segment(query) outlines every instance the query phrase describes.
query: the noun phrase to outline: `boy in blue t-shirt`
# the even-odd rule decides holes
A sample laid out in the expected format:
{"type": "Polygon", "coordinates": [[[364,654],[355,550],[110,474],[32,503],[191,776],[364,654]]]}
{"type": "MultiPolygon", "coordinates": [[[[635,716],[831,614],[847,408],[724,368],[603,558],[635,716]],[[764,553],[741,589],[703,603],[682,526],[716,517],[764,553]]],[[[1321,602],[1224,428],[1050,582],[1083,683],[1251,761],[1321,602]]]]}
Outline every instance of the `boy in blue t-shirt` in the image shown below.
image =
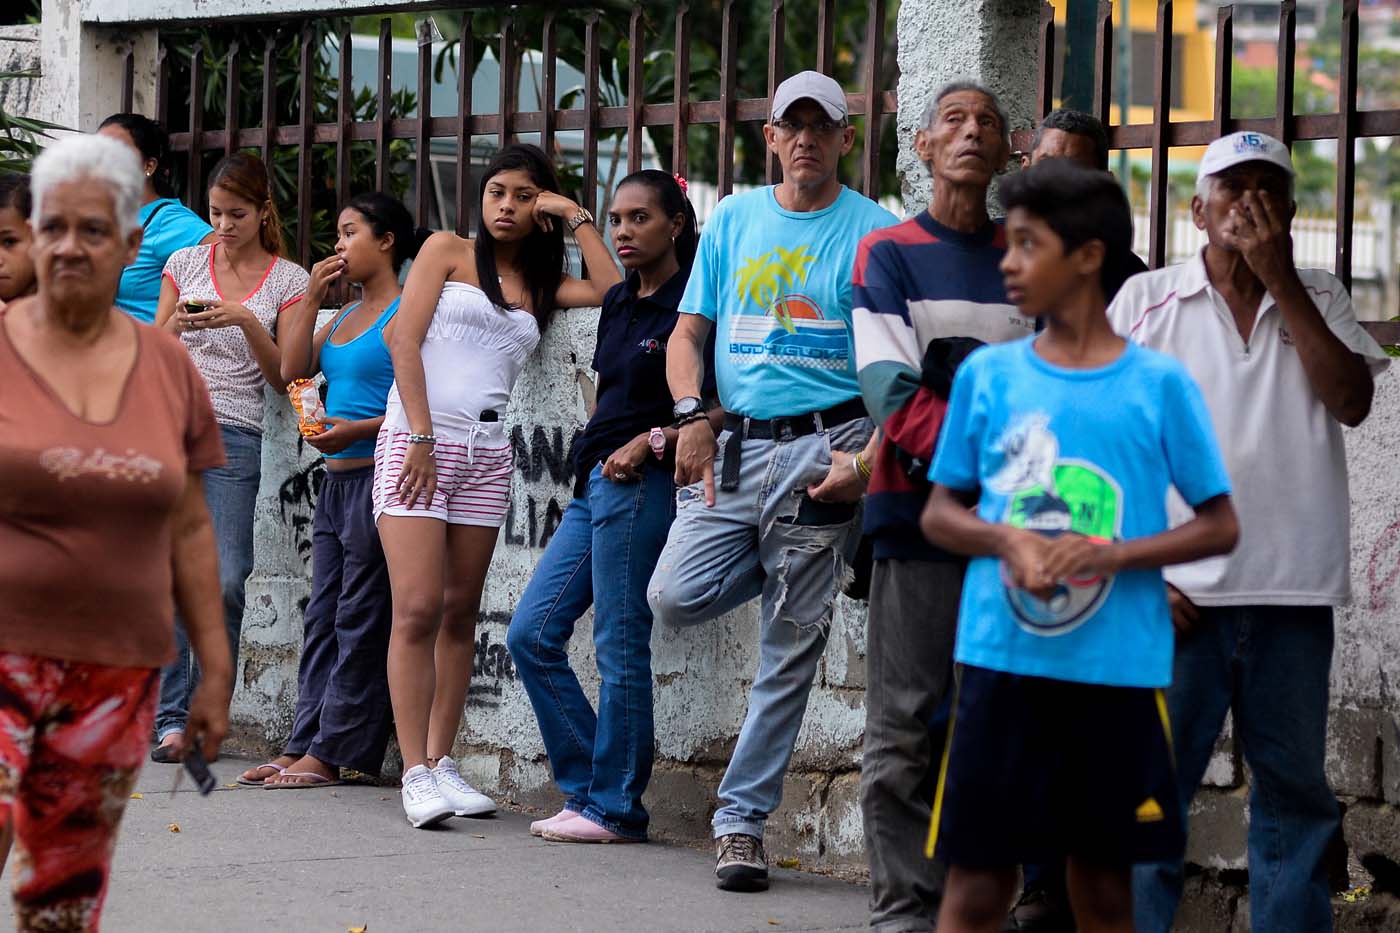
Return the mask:
{"type": "Polygon", "coordinates": [[[1134,862],[1179,856],[1184,845],[1162,689],[1171,679],[1173,634],[1160,567],[1229,552],[1238,536],[1227,476],[1200,392],[1181,364],[1118,338],[1105,317],[1104,281],[1132,240],[1128,203],[1112,175],[1051,159],[1002,182],[1009,250],[1001,265],[1009,297],[1025,315],[1043,317],[1047,328],[1038,336],[977,350],[958,370],[930,475],[935,485],[921,520],[925,534],[937,545],[972,557],[964,582],[955,655],[960,676],[928,839],[950,866],[939,931],[998,930],[1015,892],[1017,865],[1067,858],[1070,900],[1082,926],[1132,931],[1130,868],[1134,862]],[[1195,519],[1168,531],[1165,495],[1173,485],[1196,510],[1195,519]]]}

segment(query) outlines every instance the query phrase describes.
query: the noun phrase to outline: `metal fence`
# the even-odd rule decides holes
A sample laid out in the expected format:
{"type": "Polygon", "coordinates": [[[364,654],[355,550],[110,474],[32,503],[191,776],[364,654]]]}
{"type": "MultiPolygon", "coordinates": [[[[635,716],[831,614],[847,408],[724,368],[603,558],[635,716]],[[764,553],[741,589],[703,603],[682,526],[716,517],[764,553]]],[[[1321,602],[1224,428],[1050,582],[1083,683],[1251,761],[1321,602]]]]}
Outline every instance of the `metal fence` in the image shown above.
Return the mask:
{"type": "MultiPolygon", "coordinates": [[[[1290,146],[1297,140],[1337,140],[1335,274],[1351,287],[1356,168],[1355,143],[1359,137],[1400,136],[1400,109],[1357,111],[1358,0],[1343,0],[1338,111],[1327,114],[1294,114],[1293,102],[1296,73],[1296,0],[1282,0],[1278,16],[1276,111],[1273,117],[1242,119],[1231,116],[1231,81],[1233,61],[1233,6],[1220,6],[1216,22],[1213,117],[1209,120],[1173,122],[1170,117],[1170,96],[1173,83],[1173,0],[1158,0],[1153,63],[1153,123],[1111,126],[1114,39],[1111,1],[1099,0],[1096,24],[1092,113],[1107,127],[1111,149],[1150,149],[1152,166],[1149,188],[1149,265],[1155,268],[1166,263],[1169,215],[1167,205],[1169,148],[1177,146],[1201,146],[1233,131],[1250,130],[1271,134],[1290,146]]],[[[1041,119],[1053,108],[1055,55],[1054,10],[1045,2],[1041,11],[1037,113],[1041,119]]],[[[1018,134],[1017,145],[1028,149],[1029,134],[1018,134]]]]}
{"type": "MultiPolygon", "coordinates": [[[[471,97],[473,16],[463,11],[458,64],[458,112],[450,116],[431,116],[433,58],[431,46],[420,45],[417,66],[417,117],[390,118],[392,21],[383,18],[379,29],[378,118],[369,122],[354,122],[350,111],[353,93],[349,54],[340,54],[338,120],[314,123],[311,93],[315,46],[308,30],[300,32],[300,123],[276,125],[276,36],[269,35],[263,50],[263,118],[259,126],[238,126],[237,79],[240,50],[229,55],[225,126],[206,128],[201,93],[190,94],[187,132],[172,133],[172,149],[188,158],[187,200],[195,207],[203,191],[203,153],[258,148],[270,165],[273,146],[298,146],[296,246],[300,261],[309,264],[312,144],[336,146],[336,196],[341,205],[348,201],[350,143],[369,140],[375,144],[377,186],[384,190],[392,165],[387,153],[392,140],[412,140],[417,154],[415,172],[417,217],[429,218],[432,190],[430,142],[437,137],[455,140],[458,154],[468,154],[472,136],[495,136],[502,146],[521,133],[539,133],[543,149],[552,151],[555,134],[562,130],[583,130],[583,202],[596,212],[599,131],[617,128],[626,129],[628,171],[642,167],[644,128],[665,126],[673,130],[672,171],[685,175],[688,162],[688,126],[718,125],[717,186],[722,197],[734,188],[735,127],[767,120],[772,92],[787,73],[809,67],[831,74],[835,63],[836,0],[814,0],[819,39],[811,62],[786,62],[784,46],[786,7],[784,0],[773,0],[768,20],[767,97],[738,97],[736,0],[726,0],[723,10],[718,100],[691,100],[690,46],[693,38],[688,4],[679,5],[673,34],[674,94],[670,101],[644,99],[647,37],[643,7],[634,7],[629,24],[627,105],[602,107],[600,95],[599,12],[562,9],[546,18],[539,46],[542,52],[542,101],[555,101],[557,76],[556,35],[560,16],[582,17],[585,31],[584,106],[572,109],[511,110],[508,90],[514,77],[502,70],[500,103],[495,113],[473,113],[471,97]]],[[[866,9],[863,90],[846,95],[851,117],[866,117],[860,142],[865,194],[879,197],[881,119],[897,110],[894,90],[880,88],[886,21],[886,0],[862,0],[866,9]]],[[[456,228],[464,236],[470,230],[474,194],[468,182],[469,160],[461,156],[455,167],[456,228]]],[[[170,95],[171,49],[161,42],[156,99],[156,117],[166,123],[175,104],[170,95]]],[[[509,21],[491,39],[498,61],[509,64],[517,38],[509,21]]],[[[191,87],[201,88],[204,77],[199,45],[194,46],[189,63],[191,87]]],[[[122,106],[130,110],[134,80],[134,56],[127,53],[122,106]]],[[[776,159],[767,159],[768,182],[780,179],[776,159]]],[[[339,36],[341,49],[351,48],[349,28],[339,36]]]]}

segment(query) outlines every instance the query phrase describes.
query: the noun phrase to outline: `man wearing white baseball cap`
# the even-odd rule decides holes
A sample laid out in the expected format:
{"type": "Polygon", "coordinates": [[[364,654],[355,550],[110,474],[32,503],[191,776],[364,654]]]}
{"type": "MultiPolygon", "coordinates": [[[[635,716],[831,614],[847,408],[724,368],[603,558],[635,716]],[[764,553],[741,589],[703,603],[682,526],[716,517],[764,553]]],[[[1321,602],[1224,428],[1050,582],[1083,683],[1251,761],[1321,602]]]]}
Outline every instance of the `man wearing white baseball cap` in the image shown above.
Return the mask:
{"type": "MultiPolygon", "coordinates": [[[[1382,350],[1357,322],[1350,298],[1340,282],[1328,272],[1295,268],[1291,237],[1293,169],[1288,148],[1265,134],[1237,131],[1210,144],[1201,162],[1191,214],[1209,240],[1203,251],[1182,264],[1128,279],[1107,312],[1119,334],[1183,361],[1203,391],[1229,469],[1241,528],[1239,544],[1232,554],[1165,570],[1177,639],[1173,682],[1167,694],[1183,808],[1199,786],[1228,710],[1252,775],[1249,837],[1250,917],[1254,930],[1315,932],[1332,929],[1325,858],[1339,823],[1339,806],[1328,786],[1324,766],[1334,608],[1349,596],[1349,493],[1341,425],[1357,426],[1370,412],[1374,377],[1388,362],[1382,350]]],[[[1139,865],[1134,876],[1136,928],[1143,933],[1168,931],[1182,891],[1182,863],[1139,865]]]]}
{"type": "Polygon", "coordinates": [[[859,542],[865,478],[856,457],[871,457],[873,426],[861,397],[851,351],[852,268],[861,236],[896,220],[883,208],[840,183],[839,160],[854,144],[843,92],[834,79],[804,71],[778,86],[764,139],[783,167],[781,184],[725,197],[705,226],[667,350],[667,373],[679,435],[676,457],[677,513],[648,589],[648,601],[661,623],[689,627],[712,619],[760,597],[758,667],[742,728],[719,791],[720,805],[713,818],[717,886],[728,891],[765,891],[769,881],[763,838],[766,821],[781,801],[784,780],[831,624],[833,606],[859,542]],[[719,397],[727,414],[718,444],[699,404],[705,341],[712,327],[718,332],[714,355],[719,397]]]}

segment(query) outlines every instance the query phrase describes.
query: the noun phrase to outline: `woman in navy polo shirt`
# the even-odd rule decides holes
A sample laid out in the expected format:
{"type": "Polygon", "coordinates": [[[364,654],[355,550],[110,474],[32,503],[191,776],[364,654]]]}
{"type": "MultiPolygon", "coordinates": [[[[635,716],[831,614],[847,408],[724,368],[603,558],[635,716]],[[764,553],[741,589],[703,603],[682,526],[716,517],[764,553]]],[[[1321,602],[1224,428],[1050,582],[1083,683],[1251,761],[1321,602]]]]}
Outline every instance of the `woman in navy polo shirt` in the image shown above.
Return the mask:
{"type": "MultiPolygon", "coordinates": [[[[641,799],[651,774],[654,748],[650,648],[652,618],[645,592],[674,516],[672,401],[665,374],[666,344],[674,327],[699,236],[694,213],[679,180],[661,171],[647,170],[628,175],[618,186],[608,214],[614,248],[628,276],[608,292],[603,303],[592,367],[599,373],[597,404],[575,450],[576,493],[517,607],[508,632],[508,648],[535,711],[557,784],[567,799],[558,815],[531,824],[531,833],[560,842],[633,842],[646,840],[648,816],[641,799]],[[596,715],[570,666],[567,651],[574,624],[593,605],[594,642],[601,682],[596,715]]],[[[707,368],[706,398],[715,397],[712,364],[707,368]]],[[[715,424],[723,412],[710,412],[715,424]]]]}

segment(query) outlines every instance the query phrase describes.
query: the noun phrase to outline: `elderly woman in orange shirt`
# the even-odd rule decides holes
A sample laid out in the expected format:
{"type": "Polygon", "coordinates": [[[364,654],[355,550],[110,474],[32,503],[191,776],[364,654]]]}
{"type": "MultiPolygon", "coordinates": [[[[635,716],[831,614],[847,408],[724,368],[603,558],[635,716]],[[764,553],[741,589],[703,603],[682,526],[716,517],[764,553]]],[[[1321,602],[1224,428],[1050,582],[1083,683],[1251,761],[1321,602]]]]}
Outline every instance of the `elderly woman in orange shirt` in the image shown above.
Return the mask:
{"type": "Polygon", "coordinates": [[[0,554],[0,767],[0,821],[15,839],[14,906],[20,929],[97,930],[118,825],[151,733],[160,667],[174,656],[174,612],[177,603],[205,675],[192,704],[183,753],[198,742],[205,757],[214,757],[225,733],[232,674],[223,622],[215,544],[201,488],[201,471],[222,463],[223,451],[206,388],[177,339],[118,312],[113,303],[123,268],[136,254],[142,238],[137,218],[144,180],[131,148],[104,137],[80,136],[59,141],[36,160],[32,180],[37,294],[9,303],[0,312],[0,554]]]}

